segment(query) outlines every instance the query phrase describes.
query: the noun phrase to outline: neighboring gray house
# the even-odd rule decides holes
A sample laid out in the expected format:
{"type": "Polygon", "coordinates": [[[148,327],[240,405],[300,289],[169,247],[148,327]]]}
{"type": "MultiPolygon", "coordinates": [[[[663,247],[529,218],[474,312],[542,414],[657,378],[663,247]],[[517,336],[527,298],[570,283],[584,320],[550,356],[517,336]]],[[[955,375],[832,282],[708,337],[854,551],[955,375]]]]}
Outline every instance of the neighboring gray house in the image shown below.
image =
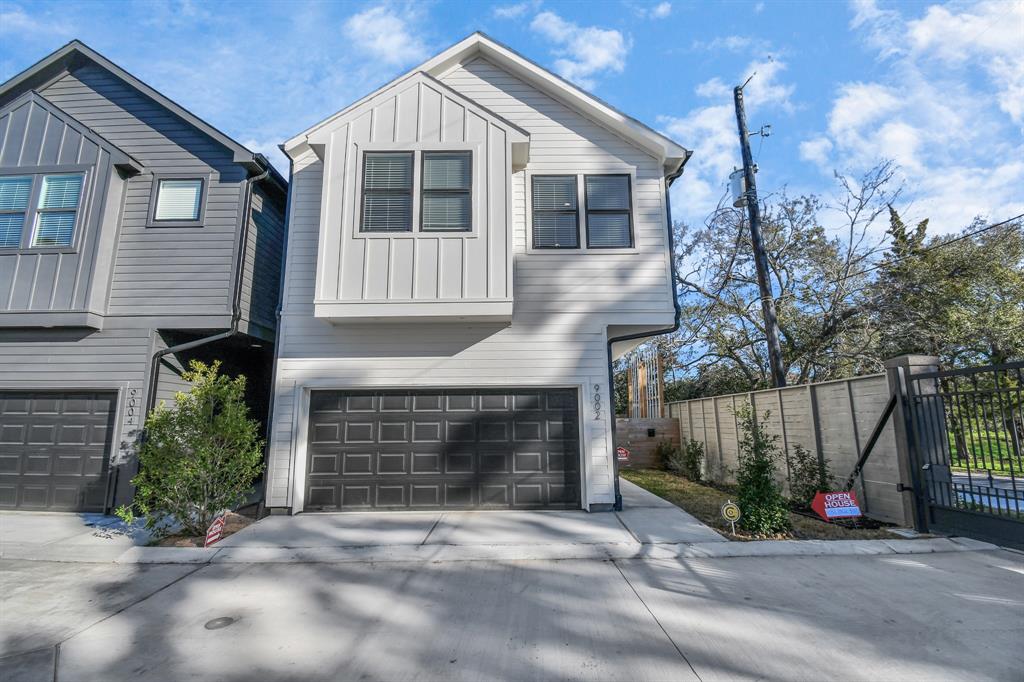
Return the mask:
{"type": "Polygon", "coordinates": [[[267,506],[291,511],[440,508],[610,508],[618,497],[609,362],[677,322],[667,190],[690,155],[686,149],[482,34],[474,34],[283,145],[292,162],[289,228],[266,492],[267,506]]]}
{"type": "Polygon", "coordinates": [[[180,370],[190,357],[225,360],[225,370],[249,375],[251,405],[265,411],[274,340],[285,227],[286,184],[268,162],[75,40],[0,86],[0,509],[101,511],[130,500],[134,449],[147,408],[181,388],[180,370]]]}

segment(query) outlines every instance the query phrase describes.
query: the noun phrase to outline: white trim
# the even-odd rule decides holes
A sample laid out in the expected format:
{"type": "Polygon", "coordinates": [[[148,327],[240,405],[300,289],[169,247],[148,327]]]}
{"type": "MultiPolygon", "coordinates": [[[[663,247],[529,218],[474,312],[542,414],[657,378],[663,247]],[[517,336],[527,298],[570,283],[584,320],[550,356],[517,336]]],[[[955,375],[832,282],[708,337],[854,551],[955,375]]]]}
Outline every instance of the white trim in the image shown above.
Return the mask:
{"type": "Polygon", "coordinates": [[[323,128],[352,113],[359,107],[370,102],[382,92],[421,72],[433,79],[460,64],[465,63],[477,56],[482,56],[594,120],[658,159],[666,174],[675,173],[682,165],[691,152],[675,142],[550,72],[478,31],[349,106],[288,140],[284,145],[286,153],[293,154],[304,144],[314,142],[312,138],[323,128]]]}
{"type": "Polygon", "coordinates": [[[338,322],[374,322],[391,321],[413,322],[420,320],[435,322],[471,318],[472,322],[496,322],[511,323],[513,312],[513,301],[509,299],[502,300],[490,299],[434,299],[428,300],[406,299],[375,299],[354,301],[314,300],[314,317],[328,319],[338,322]]]}

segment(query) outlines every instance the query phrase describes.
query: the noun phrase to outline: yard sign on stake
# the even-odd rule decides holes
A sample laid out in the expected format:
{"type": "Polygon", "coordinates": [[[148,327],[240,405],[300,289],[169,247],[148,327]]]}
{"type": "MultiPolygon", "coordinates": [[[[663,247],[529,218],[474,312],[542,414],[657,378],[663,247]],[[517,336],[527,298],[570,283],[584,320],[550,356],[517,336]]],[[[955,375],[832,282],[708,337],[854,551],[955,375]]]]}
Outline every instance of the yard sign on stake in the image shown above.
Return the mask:
{"type": "Polygon", "coordinates": [[[853,491],[837,491],[835,492],[818,492],[813,499],[811,507],[820,517],[827,521],[837,518],[849,518],[862,516],[856,496],[853,491]]]}
{"type": "Polygon", "coordinates": [[[204,547],[209,547],[221,539],[225,523],[226,514],[221,514],[212,522],[207,532],[204,547]]]}

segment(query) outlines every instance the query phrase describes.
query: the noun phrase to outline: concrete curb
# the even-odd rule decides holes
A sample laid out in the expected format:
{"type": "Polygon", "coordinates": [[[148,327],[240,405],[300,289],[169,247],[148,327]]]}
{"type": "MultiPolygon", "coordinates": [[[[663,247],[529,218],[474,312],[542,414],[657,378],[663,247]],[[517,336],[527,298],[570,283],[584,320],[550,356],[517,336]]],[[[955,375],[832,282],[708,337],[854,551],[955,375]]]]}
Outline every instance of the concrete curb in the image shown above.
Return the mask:
{"type": "Polygon", "coordinates": [[[91,547],[85,553],[79,548],[49,548],[45,551],[24,547],[6,549],[0,559],[90,563],[144,564],[353,563],[415,563],[473,561],[677,559],[682,558],[707,559],[748,557],[805,556],[897,555],[998,550],[999,546],[966,538],[928,538],[913,540],[799,540],[737,542],[548,544],[518,545],[455,545],[447,544],[370,546],[362,547],[232,547],[210,548],[134,547],[128,549],[91,547]]]}

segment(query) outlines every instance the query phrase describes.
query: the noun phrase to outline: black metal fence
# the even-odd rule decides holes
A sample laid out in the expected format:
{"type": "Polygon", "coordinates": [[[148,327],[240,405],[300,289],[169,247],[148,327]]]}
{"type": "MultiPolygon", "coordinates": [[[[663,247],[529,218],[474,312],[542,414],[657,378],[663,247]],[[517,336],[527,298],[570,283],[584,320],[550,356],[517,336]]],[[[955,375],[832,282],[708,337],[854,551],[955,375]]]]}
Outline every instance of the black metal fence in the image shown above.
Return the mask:
{"type": "Polygon", "coordinates": [[[911,375],[907,384],[912,417],[912,451],[921,475],[916,483],[921,503],[927,507],[928,525],[936,530],[963,532],[1002,542],[1007,534],[1019,542],[1024,542],[1024,362],[911,375]]]}

